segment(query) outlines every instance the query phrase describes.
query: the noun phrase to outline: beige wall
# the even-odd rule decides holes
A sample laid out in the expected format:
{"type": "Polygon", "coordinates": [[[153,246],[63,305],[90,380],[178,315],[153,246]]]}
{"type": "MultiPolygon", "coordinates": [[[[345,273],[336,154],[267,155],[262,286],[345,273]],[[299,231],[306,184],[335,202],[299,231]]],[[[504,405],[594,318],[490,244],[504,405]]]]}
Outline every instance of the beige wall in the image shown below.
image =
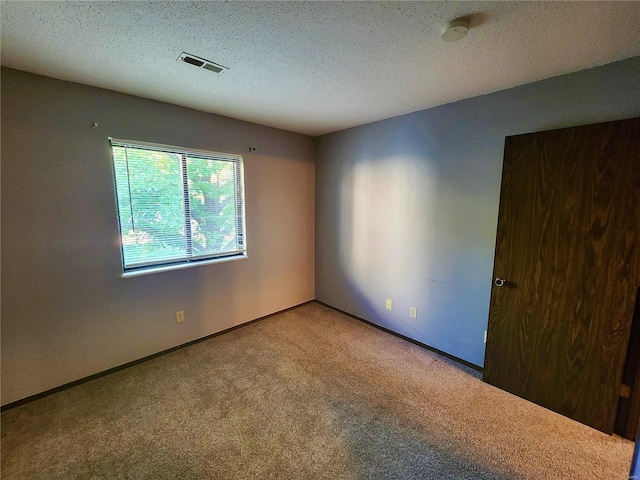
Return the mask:
{"type": "Polygon", "coordinates": [[[314,298],[314,153],[313,138],[158,102],[2,68],[2,272],[2,405],[286,308],[314,298]],[[241,153],[245,159],[248,259],[132,278],[121,279],[120,255],[108,136],[208,150],[241,153]],[[184,309],[186,322],[176,325],[175,311],[184,309]],[[248,154],[248,146],[256,147],[256,153],[248,154]],[[91,128],[91,122],[98,122],[98,129],[91,128]]]}

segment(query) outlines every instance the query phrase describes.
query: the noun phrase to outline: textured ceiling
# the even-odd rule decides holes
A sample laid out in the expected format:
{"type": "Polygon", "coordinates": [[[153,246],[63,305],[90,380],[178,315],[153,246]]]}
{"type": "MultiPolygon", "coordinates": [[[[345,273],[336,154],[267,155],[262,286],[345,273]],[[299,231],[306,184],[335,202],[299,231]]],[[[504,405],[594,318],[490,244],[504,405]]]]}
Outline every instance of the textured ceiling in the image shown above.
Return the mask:
{"type": "Polygon", "coordinates": [[[640,2],[120,2],[1,2],[1,61],[4,66],[145,97],[311,135],[322,134],[631,57],[640,54],[640,2]],[[449,20],[470,14],[471,28],[468,37],[454,44],[440,40],[440,27],[449,20]],[[175,60],[183,50],[230,68],[218,75],[175,60]]]}

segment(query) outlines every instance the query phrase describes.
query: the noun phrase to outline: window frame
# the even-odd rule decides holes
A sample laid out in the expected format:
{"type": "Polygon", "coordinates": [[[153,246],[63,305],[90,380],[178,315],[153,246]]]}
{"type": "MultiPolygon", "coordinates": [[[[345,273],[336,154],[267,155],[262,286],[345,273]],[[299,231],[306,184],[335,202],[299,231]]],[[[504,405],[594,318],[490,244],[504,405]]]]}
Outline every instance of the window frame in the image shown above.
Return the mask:
{"type": "Polygon", "coordinates": [[[241,154],[216,152],[170,145],[108,137],[111,156],[114,192],[121,262],[121,278],[131,277],[200,266],[239,260],[248,258],[246,231],[246,209],[244,179],[244,159],[241,154]],[[185,235],[188,239],[187,256],[173,259],[155,261],[127,267],[125,263],[124,244],[116,175],[116,159],[114,153],[114,147],[129,147],[180,155],[182,191],[182,209],[185,214],[185,235]],[[191,238],[191,228],[189,224],[190,212],[189,185],[185,179],[187,165],[186,161],[188,156],[217,161],[228,161],[234,163],[234,181],[236,194],[234,200],[237,208],[241,208],[241,213],[235,217],[236,236],[240,238],[241,249],[215,254],[193,255],[190,246],[193,242],[191,238]]]}

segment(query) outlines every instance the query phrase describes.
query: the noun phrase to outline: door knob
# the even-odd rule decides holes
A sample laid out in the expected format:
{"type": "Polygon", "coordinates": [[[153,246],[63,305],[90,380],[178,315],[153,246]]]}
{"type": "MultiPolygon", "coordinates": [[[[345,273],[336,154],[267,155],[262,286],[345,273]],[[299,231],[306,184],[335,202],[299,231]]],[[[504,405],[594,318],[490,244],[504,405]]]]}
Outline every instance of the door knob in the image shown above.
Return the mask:
{"type": "Polygon", "coordinates": [[[502,278],[496,277],[494,281],[495,286],[500,287],[504,286],[506,283],[506,279],[502,278]]]}

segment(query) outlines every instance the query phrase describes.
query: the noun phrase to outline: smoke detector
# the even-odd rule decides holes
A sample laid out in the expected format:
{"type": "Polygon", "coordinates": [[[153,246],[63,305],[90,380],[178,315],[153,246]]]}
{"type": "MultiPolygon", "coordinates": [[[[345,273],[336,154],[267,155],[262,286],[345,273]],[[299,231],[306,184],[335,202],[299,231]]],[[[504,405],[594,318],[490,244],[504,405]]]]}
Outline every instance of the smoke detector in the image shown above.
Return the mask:
{"type": "Polygon", "coordinates": [[[205,69],[211,71],[215,73],[219,73],[229,68],[222,65],[216,63],[194,55],[184,52],[182,52],[178,59],[179,60],[196,67],[205,69]]]}
{"type": "Polygon", "coordinates": [[[461,19],[453,20],[442,27],[441,32],[441,38],[446,42],[452,42],[457,41],[465,37],[469,30],[469,22],[465,20],[461,19]]]}

